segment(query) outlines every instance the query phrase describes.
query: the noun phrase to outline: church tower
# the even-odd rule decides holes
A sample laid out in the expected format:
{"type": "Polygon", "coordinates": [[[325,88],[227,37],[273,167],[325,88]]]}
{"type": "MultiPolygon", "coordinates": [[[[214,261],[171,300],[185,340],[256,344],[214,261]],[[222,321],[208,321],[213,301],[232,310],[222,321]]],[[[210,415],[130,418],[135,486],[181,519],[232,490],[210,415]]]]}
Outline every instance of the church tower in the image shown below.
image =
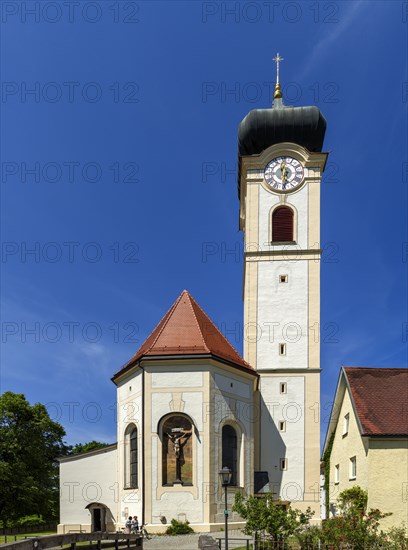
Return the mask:
{"type": "Polygon", "coordinates": [[[326,121],[317,106],[291,107],[284,105],[279,80],[279,64],[282,59],[278,54],[275,60],[277,64],[277,80],[272,108],[252,110],[241,122],[239,128],[239,166],[238,187],[240,203],[240,224],[244,237],[244,357],[257,371],[260,376],[255,455],[255,468],[269,483],[270,490],[281,500],[292,502],[294,507],[305,509],[309,506],[315,510],[314,520],[319,517],[320,397],[320,183],[328,154],[321,152],[326,128],[326,121]]]}

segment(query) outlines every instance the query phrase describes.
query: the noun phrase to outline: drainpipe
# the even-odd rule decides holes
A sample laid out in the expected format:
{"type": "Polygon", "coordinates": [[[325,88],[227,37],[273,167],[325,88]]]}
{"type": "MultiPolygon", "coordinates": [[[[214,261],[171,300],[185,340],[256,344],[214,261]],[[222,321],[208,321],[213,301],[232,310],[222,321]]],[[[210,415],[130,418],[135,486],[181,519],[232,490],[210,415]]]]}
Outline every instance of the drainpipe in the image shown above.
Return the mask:
{"type": "Polygon", "coordinates": [[[142,432],[141,445],[142,443],[142,518],[141,525],[145,524],[145,497],[146,493],[145,484],[145,372],[144,368],[139,364],[142,371],[142,414],[141,418],[142,432]]]}

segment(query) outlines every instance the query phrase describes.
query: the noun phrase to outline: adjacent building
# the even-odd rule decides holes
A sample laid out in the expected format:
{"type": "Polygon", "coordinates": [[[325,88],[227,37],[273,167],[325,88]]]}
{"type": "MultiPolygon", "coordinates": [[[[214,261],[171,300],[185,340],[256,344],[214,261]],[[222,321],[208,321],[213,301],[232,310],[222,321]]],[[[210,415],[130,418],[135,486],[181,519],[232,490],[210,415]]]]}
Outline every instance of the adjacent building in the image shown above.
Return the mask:
{"type": "Polygon", "coordinates": [[[343,367],[340,373],[324,448],[327,452],[330,469],[328,502],[330,516],[335,515],[338,495],[344,490],[357,485],[368,491],[368,508],[376,508],[393,514],[382,521],[382,527],[397,526],[404,522],[408,526],[408,369],[396,368],[377,368],[343,367]]]}

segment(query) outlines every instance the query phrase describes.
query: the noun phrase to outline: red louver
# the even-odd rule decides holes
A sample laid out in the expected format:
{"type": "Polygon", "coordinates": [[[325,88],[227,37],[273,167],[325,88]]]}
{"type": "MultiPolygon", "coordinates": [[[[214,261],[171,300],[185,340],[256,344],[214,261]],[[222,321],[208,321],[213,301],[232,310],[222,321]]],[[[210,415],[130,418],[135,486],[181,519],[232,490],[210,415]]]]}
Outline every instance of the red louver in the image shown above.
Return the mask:
{"type": "Polygon", "coordinates": [[[281,242],[292,241],[294,240],[293,233],[293,212],[290,208],[285,206],[281,206],[276,209],[273,213],[272,220],[272,242],[281,242]]]}

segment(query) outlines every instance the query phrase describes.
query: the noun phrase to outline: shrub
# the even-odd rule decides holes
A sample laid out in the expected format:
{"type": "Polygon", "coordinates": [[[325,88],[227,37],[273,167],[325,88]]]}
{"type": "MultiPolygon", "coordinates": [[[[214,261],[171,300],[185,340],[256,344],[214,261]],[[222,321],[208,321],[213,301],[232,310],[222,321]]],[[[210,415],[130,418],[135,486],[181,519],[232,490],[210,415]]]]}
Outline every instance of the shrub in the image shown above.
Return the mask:
{"type": "Polygon", "coordinates": [[[188,521],[184,522],[179,521],[175,519],[171,519],[171,525],[167,528],[166,533],[168,535],[181,535],[193,533],[194,531],[190,526],[188,521]]]}
{"type": "Polygon", "coordinates": [[[35,526],[44,525],[45,523],[44,519],[40,516],[36,515],[32,515],[30,516],[24,516],[18,519],[16,523],[20,526],[35,526]]]}

